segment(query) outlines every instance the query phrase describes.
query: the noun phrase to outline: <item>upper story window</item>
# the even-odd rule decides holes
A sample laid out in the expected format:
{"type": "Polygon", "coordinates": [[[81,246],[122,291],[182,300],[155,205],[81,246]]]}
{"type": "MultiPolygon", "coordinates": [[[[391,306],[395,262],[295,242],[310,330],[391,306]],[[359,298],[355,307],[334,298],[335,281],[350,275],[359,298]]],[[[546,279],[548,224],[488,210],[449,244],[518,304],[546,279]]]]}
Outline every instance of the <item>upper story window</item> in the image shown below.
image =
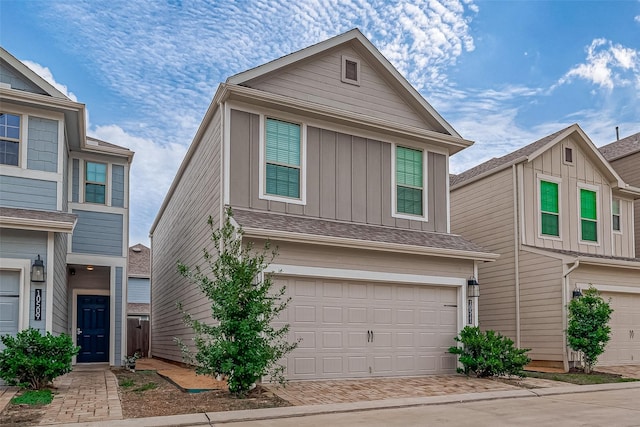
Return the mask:
{"type": "Polygon", "coordinates": [[[621,203],[620,199],[615,199],[615,197],[612,201],[612,227],[613,231],[621,231],[621,218],[620,213],[621,207],[621,203]]]}
{"type": "Polygon", "coordinates": [[[265,194],[279,196],[294,199],[301,199],[301,126],[298,124],[267,118],[266,125],[265,159],[266,161],[265,194]]]}
{"type": "Polygon", "coordinates": [[[361,71],[360,62],[358,59],[347,56],[342,56],[341,79],[342,82],[351,84],[356,85],[360,85],[360,77],[361,71]]]}
{"type": "Polygon", "coordinates": [[[580,207],[581,229],[581,240],[588,242],[598,242],[597,229],[597,195],[596,191],[580,188],[580,207]]]}
{"type": "Polygon", "coordinates": [[[570,164],[572,165],[574,161],[573,158],[573,149],[569,147],[564,147],[564,161],[566,164],[570,164]]]}
{"type": "Polygon", "coordinates": [[[105,204],[106,200],[107,164],[97,163],[87,161],[85,165],[85,202],[101,204],[105,204]]]}
{"type": "Polygon", "coordinates": [[[399,146],[396,146],[396,213],[423,216],[424,212],[424,184],[423,161],[423,151],[399,146]]]}
{"type": "Polygon", "coordinates": [[[559,193],[559,183],[542,180],[540,182],[540,213],[541,235],[560,237],[559,193]]]}
{"type": "Polygon", "coordinates": [[[0,113],[0,164],[18,166],[19,164],[20,138],[20,116],[12,114],[0,113]]]}

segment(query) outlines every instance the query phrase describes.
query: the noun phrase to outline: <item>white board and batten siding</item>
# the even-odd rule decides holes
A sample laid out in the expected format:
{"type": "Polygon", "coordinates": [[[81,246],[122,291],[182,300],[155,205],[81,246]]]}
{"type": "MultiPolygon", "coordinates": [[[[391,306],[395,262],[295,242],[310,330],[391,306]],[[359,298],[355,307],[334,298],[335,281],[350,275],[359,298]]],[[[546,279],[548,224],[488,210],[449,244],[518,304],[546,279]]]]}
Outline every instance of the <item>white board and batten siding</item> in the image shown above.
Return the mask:
{"type": "Polygon", "coordinates": [[[452,231],[490,251],[501,255],[496,261],[489,263],[479,263],[478,268],[478,279],[481,290],[479,301],[479,322],[482,328],[495,330],[516,341],[516,331],[515,255],[513,171],[509,168],[495,174],[452,191],[451,196],[451,223],[452,231]]]}
{"type": "MultiPolygon", "coordinates": [[[[623,179],[626,183],[640,188],[640,167],[638,166],[640,163],[640,151],[633,154],[613,161],[610,163],[623,179]]],[[[635,223],[635,238],[631,240],[631,245],[635,240],[635,255],[636,257],[640,256],[640,199],[634,202],[634,215],[632,219],[635,223]]],[[[628,230],[625,235],[630,237],[628,230]]],[[[631,228],[627,228],[629,231],[631,228]]]]}
{"type": "Polygon", "coordinates": [[[221,161],[220,154],[221,130],[219,109],[213,117],[176,188],[155,228],[151,242],[152,248],[152,276],[151,299],[152,304],[151,323],[151,351],[153,356],[176,361],[183,361],[180,350],[172,337],[181,337],[186,344],[191,344],[192,330],[184,325],[181,315],[176,306],[177,302],[181,302],[185,310],[201,321],[210,317],[210,304],[198,288],[179,275],[177,269],[178,260],[191,268],[204,265],[203,248],[211,249],[211,231],[207,223],[208,217],[212,216],[214,220],[214,227],[217,228],[220,217],[221,190],[220,175],[221,161]]]}

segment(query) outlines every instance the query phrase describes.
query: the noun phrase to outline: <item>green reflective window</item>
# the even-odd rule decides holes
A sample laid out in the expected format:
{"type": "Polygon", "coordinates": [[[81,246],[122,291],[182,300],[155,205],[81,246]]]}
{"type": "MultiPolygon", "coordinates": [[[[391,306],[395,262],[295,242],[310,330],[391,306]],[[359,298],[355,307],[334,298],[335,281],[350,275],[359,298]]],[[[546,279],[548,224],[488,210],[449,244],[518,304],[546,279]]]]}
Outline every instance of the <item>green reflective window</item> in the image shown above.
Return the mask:
{"type": "Polygon", "coordinates": [[[581,217],[581,235],[583,241],[590,241],[597,242],[597,209],[596,192],[594,191],[584,189],[580,189],[580,205],[581,209],[580,213],[581,217]]]}
{"type": "Polygon", "coordinates": [[[558,183],[544,181],[540,181],[541,232],[542,235],[559,236],[559,187],[558,183]]]}
{"type": "Polygon", "coordinates": [[[266,121],[266,145],[265,149],[266,165],[266,184],[265,189],[266,193],[276,195],[294,198],[300,198],[301,133],[300,129],[300,125],[268,118],[266,121]]]}
{"type": "Polygon", "coordinates": [[[105,204],[106,200],[106,187],[107,165],[101,163],[85,162],[85,202],[101,204],[105,204]]]}
{"type": "Polygon", "coordinates": [[[396,147],[396,209],[398,213],[403,213],[415,215],[423,215],[423,152],[420,150],[411,149],[403,147],[396,147]]]}

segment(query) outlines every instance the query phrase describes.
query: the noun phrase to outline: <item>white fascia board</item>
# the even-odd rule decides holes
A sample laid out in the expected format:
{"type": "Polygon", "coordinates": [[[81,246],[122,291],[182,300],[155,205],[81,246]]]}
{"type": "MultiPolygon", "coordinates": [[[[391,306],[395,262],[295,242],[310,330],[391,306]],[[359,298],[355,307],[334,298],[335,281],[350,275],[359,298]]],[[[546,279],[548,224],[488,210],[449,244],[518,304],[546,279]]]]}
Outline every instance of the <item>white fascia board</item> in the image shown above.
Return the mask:
{"type": "Polygon", "coordinates": [[[11,217],[0,217],[0,223],[4,228],[53,232],[66,233],[72,233],[76,224],[77,220],[72,223],[48,220],[31,219],[11,217]]]}
{"type": "Polygon", "coordinates": [[[382,251],[387,252],[393,252],[462,259],[468,259],[488,262],[496,260],[500,254],[468,251],[417,246],[402,244],[370,241],[337,237],[316,235],[281,231],[247,228],[243,228],[245,237],[262,239],[269,238],[285,241],[330,246],[334,246],[382,251]]]}

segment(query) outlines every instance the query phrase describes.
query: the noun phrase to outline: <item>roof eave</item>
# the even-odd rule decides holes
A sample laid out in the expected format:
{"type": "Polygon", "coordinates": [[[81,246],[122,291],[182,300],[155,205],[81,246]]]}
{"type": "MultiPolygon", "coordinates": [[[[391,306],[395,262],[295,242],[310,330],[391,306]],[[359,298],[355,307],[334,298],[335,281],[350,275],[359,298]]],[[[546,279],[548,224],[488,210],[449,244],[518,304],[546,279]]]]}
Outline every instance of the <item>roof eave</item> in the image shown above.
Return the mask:
{"type": "Polygon", "coordinates": [[[243,227],[245,237],[262,239],[267,238],[271,238],[277,240],[301,243],[306,243],[318,245],[346,247],[357,249],[363,249],[410,254],[424,255],[440,257],[463,259],[469,259],[479,261],[495,261],[499,256],[499,254],[471,251],[449,249],[428,247],[394,243],[372,241],[302,233],[254,228],[249,227],[247,228],[243,227]]]}
{"type": "Polygon", "coordinates": [[[25,218],[21,218],[10,216],[0,216],[0,224],[2,224],[2,228],[38,231],[42,231],[72,234],[75,227],[77,219],[72,222],[63,221],[47,220],[25,218]]]}

